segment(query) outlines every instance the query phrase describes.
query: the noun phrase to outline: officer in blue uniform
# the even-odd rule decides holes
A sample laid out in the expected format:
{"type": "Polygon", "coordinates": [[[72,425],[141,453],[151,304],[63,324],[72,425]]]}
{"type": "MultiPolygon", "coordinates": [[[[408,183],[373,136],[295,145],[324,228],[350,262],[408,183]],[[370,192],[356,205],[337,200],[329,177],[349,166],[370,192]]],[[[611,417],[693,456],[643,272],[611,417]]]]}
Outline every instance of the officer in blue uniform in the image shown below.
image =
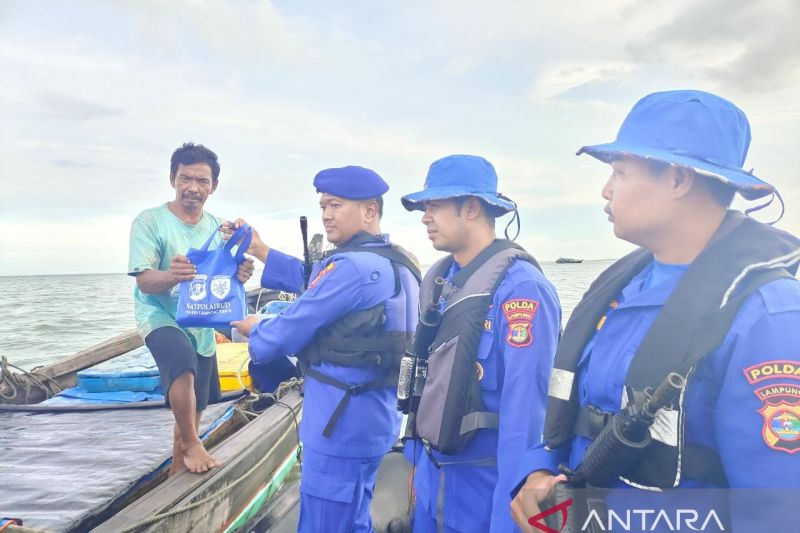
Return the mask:
{"type": "MultiPolygon", "coordinates": [[[[424,211],[422,221],[434,248],[451,254],[431,267],[423,282],[420,297],[423,310],[429,280],[441,274],[447,281],[442,298],[439,302],[442,318],[440,336],[444,330],[459,332],[459,345],[474,328],[478,328],[477,345],[455,348],[456,357],[467,357],[473,367],[484,418],[497,421],[473,432],[471,440],[454,453],[442,453],[425,433],[426,418],[455,416],[444,407],[448,402],[443,397],[436,401],[437,361],[448,357],[435,349],[444,339],[433,340],[427,381],[416,418],[418,439],[405,442],[409,457],[416,463],[413,485],[416,494],[413,531],[503,532],[515,529],[508,511],[507,495],[515,484],[519,458],[527,448],[539,442],[544,416],[547,383],[560,330],[561,312],[556,290],[540,270],[536,261],[523,250],[507,240],[495,239],[495,218],[517,209],[516,205],[497,191],[497,176],[492,164],[480,156],[452,155],[431,164],[423,191],[403,196],[405,209],[424,211]],[[461,321],[465,314],[456,309],[455,301],[466,302],[482,294],[462,294],[483,275],[487,287],[497,287],[471,320],[461,321]],[[458,275],[482,263],[488,266],[503,253],[510,253],[494,278],[478,266],[467,282],[457,281],[458,275]]],[[[470,386],[445,375],[455,395],[470,386]]]]}
{"type": "MultiPolygon", "coordinates": [[[[571,316],[558,350],[550,385],[543,444],[535,446],[523,457],[515,483],[518,490],[511,506],[515,521],[526,531],[536,531],[528,520],[540,513],[541,504],[555,484],[567,480],[557,467],[562,463],[573,469],[583,462],[587,448],[611,416],[637,397],[644,385],[657,386],[667,372],[676,372],[686,378],[686,387],[668,410],[660,410],[650,431],[652,440],[637,463],[616,475],[607,486],[613,488],[800,488],[800,411],[800,283],[793,277],[798,259],[798,239],[728,209],[735,192],[751,200],[772,194],[775,188],[742,169],[750,141],[750,128],[744,113],[726,99],[700,91],[670,91],[648,95],[633,107],[613,143],[583,147],[580,151],[612,165],[612,174],[601,192],[616,236],[642,247],[610,267],[593,284],[571,316]]],[[[754,513],[741,499],[730,507],[735,531],[778,530],[762,522],[771,515],[765,507],[754,513]]],[[[645,497],[653,491],[614,493],[628,503],[645,497]]]]}
{"type": "Polygon", "coordinates": [[[329,241],[337,246],[312,268],[309,280],[304,280],[302,261],[267,247],[255,233],[249,252],[265,262],[261,283],[265,287],[299,293],[306,289],[288,309],[268,322],[257,323],[254,318],[232,324],[249,336],[249,350],[252,361],[264,364],[295,353],[305,374],[305,395],[300,437],[304,447],[301,480],[301,507],[298,531],[370,532],[372,528],[369,511],[378,465],[398,438],[401,419],[395,408],[397,364],[417,320],[419,271],[410,256],[381,233],[382,196],[389,187],[374,171],[355,166],[324,170],[317,174],[313,183],[319,193],[323,224],[329,241]]]}

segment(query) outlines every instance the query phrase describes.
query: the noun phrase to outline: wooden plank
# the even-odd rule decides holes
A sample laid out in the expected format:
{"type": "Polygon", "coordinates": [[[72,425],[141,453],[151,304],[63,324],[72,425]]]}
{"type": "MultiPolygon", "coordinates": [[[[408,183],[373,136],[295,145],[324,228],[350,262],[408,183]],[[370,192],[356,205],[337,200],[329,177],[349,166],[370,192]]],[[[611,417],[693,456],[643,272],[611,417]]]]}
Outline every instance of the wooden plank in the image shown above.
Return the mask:
{"type": "MultiPolygon", "coordinates": [[[[201,475],[183,472],[172,477],[92,531],[94,533],[104,533],[117,532],[152,516],[168,511],[201,494],[208,496],[237,479],[260,461],[268,450],[277,444],[275,451],[253,475],[252,480],[244,481],[233,492],[237,494],[233,497],[225,496],[222,501],[230,503],[216,510],[221,514],[216,518],[226,522],[234,517],[239,508],[233,506],[244,499],[252,497],[257,487],[266,482],[270,472],[278,466],[297,443],[293,419],[289,409],[277,405],[271,407],[217,447],[212,448],[211,453],[223,462],[222,467],[201,475]],[[292,430],[284,437],[287,428],[292,430]]],[[[145,531],[167,531],[171,532],[190,531],[194,528],[181,529],[182,525],[199,520],[198,514],[208,512],[202,507],[176,515],[175,520],[162,520],[145,531]]],[[[299,420],[302,398],[297,391],[291,391],[281,401],[294,408],[299,420]]],[[[194,531],[214,531],[200,527],[194,531]]]]}
{"type": "Polygon", "coordinates": [[[56,380],[67,379],[74,376],[78,371],[88,368],[142,346],[144,342],[135,330],[130,330],[113,338],[81,351],[56,363],[40,369],[38,371],[56,380]]]}
{"type": "MultiPolygon", "coordinates": [[[[143,345],[142,339],[134,329],[102,343],[81,351],[54,364],[34,369],[38,372],[52,378],[64,388],[74,387],[77,383],[76,372],[88,368],[137,348],[143,345]]],[[[36,404],[46,399],[43,391],[37,388],[33,388],[27,397],[19,392],[11,401],[6,401],[0,396],[0,403],[21,404],[36,404]]],[[[0,385],[0,390],[6,395],[11,395],[11,387],[3,381],[0,385]]]]}
{"type": "Polygon", "coordinates": [[[292,517],[292,513],[299,514],[300,489],[300,478],[288,482],[281,488],[271,501],[266,504],[253,523],[248,524],[250,528],[246,531],[268,531],[272,528],[285,524],[289,520],[293,520],[295,525],[297,522],[297,516],[292,517]]]}
{"type": "Polygon", "coordinates": [[[265,460],[264,453],[271,448],[262,449],[260,453],[251,454],[242,457],[231,465],[230,480],[215,480],[199,488],[176,505],[179,508],[206,499],[210,500],[189,511],[171,516],[142,531],[148,533],[161,533],[209,531],[222,531],[241,513],[256,494],[268,481],[289,456],[297,451],[297,439],[292,428],[291,433],[278,441],[269,460],[265,460]],[[240,477],[248,473],[253,468],[252,472],[232,489],[212,499],[208,498],[240,477]]]}

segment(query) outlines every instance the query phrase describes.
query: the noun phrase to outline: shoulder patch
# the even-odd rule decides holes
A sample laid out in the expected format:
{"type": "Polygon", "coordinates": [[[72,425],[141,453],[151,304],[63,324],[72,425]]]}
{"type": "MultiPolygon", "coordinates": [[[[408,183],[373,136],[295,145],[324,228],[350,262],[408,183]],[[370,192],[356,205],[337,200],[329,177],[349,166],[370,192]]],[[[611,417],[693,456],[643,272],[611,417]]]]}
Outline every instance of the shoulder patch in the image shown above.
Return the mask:
{"type": "Polygon", "coordinates": [[[509,345],[517,348],[526,347],[532,344],[533,340],[532,326],[534,317],[538,308],[538,302],[527,299],[513,299],[503,302],[501,306],[505,317],[508,323],[508,329],[506,340],[509,345]]]}
{"type": "Polygon", "coordinates": [[[308,289],[311,289],[317,285],[322,278],[334,270],[335,266],[335,262],[331,261],[328,265],[319,271],[315,278],[309,282],[308,289]]]}
{"type": "Polygon", "coordinates": [[[745,377],[751,385],[768,379],[795,379],[800,380],[800,361],[784,360],[772,360],[748,367],[744,371],[745,377]]]}
{"type": "Polygon", "coordinates": [[[745,377],[751,385],[767,380],[778,379],[783,382],[765,385],[755,389],[754,393],[762,403],[762,407],[758,411],[763,417],[762,434],[763,440],[770,448],[792,454],[800,451],[800,361],[777,360],[761,363],[744,369],[745,377]],[[793,380],[788,382],[783,380],[793,380]]]}
{"type": "Polygon", "coordinates": [[[775,390],[759,391],[764,398],[764,404],[759,411],[763,418],[762,436],[766,444],[771,448],[793,454],[800,451],[800,388],[789,386],[767,387],[775,390]]]}

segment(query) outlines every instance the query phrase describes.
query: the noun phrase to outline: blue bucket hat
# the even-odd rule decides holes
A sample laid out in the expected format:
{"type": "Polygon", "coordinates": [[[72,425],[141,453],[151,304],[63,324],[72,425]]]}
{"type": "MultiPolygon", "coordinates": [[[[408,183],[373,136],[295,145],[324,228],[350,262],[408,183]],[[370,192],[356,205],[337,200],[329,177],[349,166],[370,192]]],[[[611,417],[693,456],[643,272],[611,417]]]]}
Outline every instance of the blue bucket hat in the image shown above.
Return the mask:
{"type": "Polygon", "coordinates": [[[693,90],[678,90],[653,93],[646,96],[637,102],[625,119],[614,142],[582,147],[576,154],[586,153],[606,163],[622,155],[630,155],[688,167],[700,174],[720,180],[733,187],[746,199],[753,200],[775,192],[775,188],[742,168],[746,157],[751,139],[750,125],[744,113],[732,103],[720,97],[706,92],[693,90]]]}
{"type": "Polygon", "coordinates": [[[424,202],[467,196],[475,196],[486,202],[493,210],[495,215],[499,216],[516,210],[516,205],[511,201],[497,192],[498,177],[495,170],[491,163],[482,157],[470,155],[451,155],[440,159],[431,164],[425,181],[424,190],[403,196],[401,200],[403,205],[408,211],[419,210],[424,210],[424,202]]]}

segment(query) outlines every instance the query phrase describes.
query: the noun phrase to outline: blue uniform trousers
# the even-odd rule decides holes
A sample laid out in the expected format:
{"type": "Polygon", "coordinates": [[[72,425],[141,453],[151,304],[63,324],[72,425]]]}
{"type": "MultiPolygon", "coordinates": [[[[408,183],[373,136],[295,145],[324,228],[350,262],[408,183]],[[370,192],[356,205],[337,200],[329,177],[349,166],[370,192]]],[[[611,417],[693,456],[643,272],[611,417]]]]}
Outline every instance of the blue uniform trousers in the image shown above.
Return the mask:
{"type": "Polygon", "coordinates": [[[428,511],[423,506],[419,505],[415,507],[413,522],[413,533],[458,533],[458,531],[445,525],[440,528],[437,524],[437,520],[436,517],[430,515],[428,511]]]}
{"type": "Polygon", "coordinates": [[[357,533],[373,531],[370,510],[376,476],[383,456],[360,458],[337,457],[318,452],[306,447],[303,451],[301,482],[300,514],[298,532],[305,533],[357,533]]]}

